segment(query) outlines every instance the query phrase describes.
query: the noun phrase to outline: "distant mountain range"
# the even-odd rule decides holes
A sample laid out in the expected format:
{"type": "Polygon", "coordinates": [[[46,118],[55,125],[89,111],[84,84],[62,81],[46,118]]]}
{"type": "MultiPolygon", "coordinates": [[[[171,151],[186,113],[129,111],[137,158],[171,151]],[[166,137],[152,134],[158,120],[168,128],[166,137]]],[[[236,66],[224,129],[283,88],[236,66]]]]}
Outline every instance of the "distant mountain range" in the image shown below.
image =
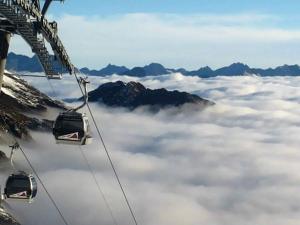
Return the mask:
{"type": "MultiPolygon", "coordinates": [[[[183,68],[177,69],[166,68],[162,65],[158,63],[152,63],[143,67],[135,67],[131,69],[124,66],[110,65],[112,64],[107,65],[106,67],[99,70],[91,70],[88,68],[83,68],[79,70],[83,73],[92,76],[103,76],[115,74],[122,75],[134,76],[138,77],[153,76],[168,74],[178,72],[188,76],[198,76],[204,78],[219,76],[237,76],[251,74],[255,74],[261,76],[300,76],[300,69],[299,65],[285,65],[274,68],[263,69],[259,68],[251,68],[247,65],[242,63],[234,63],[228,66],[224,67],[214,70],[207,66],[193,71],[189,71],[183,68]]],[[[42,68],[36,56],[30,57],[22,55],[18,55],[14,53],[9,53],[8,58],[7,65],[6,69],[18,72],[43,72],[42,68]]],[[[59,65],[59,63],[56,63],[55,67],[58,72],[63,71],[59,65]]]]}

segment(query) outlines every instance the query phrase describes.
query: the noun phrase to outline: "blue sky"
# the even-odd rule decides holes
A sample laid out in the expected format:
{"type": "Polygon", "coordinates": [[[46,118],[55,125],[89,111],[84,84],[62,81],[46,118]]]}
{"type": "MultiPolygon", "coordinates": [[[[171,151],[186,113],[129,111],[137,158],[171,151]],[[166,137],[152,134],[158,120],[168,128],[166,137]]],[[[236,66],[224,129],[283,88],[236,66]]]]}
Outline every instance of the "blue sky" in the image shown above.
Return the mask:
{"type": "Polygon", "coordinates": [[[179,0],[101,0],[88,0],[82,1],[66,0],[62,7],[55,3],[56,6],[53,8],[52,12],[65,12],[73,14],[78,14],[87,15],[94,14],[99,15],[119,13],[134,13],[138,12],[159,13],[207,13],[207,12],[214,13],[236,13],[253,11],[263,13],[288,14],[296,14],[299,12],[300,2],[296,0],[287,0],[283,1],[277,0],[250,0],[252,1],[244,0],[185,0],[187,1],[179,0]]]}
{"type": "MultiPolygon", "coordinates": [[[[168,67],[184,67],[188,69],[196,69],[206,65],[216,68],[236,62],[242,62],[254,67],[272,67],[285,64],[300,64],[300,18],[299,14],[300,6],[300,1],[292,0],[281,1],[277,0],[254,0],[250,1],[236,0],[188,0],[184,1],[174,0],[87,0],[83,1],[75,0],[66,0],[63,5],[57,2],[53,3],[48,16],[58,22],[60,36],[75,64],[80,67],[86,66],[91,68],[98,69],[110,63],[131,67],[140,66],[154,62],[159,62],[168,67]]],[[[32,54],[29,47],[16,37],[11,50],[24,54],[32,54]]]]}
{"type": "Polygon", "coordinates": [[[83,1],[65,0],[64,6],[54,2],[52,9],[50,10],[52,14],[60,15],[65,13],[72,14],[89,16],[92,15],[104,16],[113,14],[136,13],[164,13],[187,14],[211,13],[230,14],[250,12],[264,14],[273,14],[287,19],[292,17],[296,18],[299,13],[300,5],[300,1],[294,0],[250,0],[184,0],[126,0],[87,0],[83,1]]]}

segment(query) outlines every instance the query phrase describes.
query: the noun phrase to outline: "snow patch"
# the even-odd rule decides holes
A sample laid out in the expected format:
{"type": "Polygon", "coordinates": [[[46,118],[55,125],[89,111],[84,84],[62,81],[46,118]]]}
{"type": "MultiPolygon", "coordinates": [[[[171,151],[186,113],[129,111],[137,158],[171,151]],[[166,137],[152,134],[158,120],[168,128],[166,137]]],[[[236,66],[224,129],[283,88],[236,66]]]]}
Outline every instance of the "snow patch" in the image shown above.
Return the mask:
{"type": "Polygon", "coordinates": [[[13,74],[7,70],[4,70],[4,73],[7,74],[13,74]]]}
{"type": "Polygon", "coordinates": [[[4,87],[0,90],[7,95],[16,99],[17,98],[12,90],[11,90],[7,88],[4,87]]]}
{"type": "Polygon", "coordinates": [[[32,90],[27,86],[27,82],[17,76],[13,75],[5,75],[3,79],[4,80],[4,84],[2,88],[3,93],[17,100],[21,104],[33,107],[37,107],[39,103],[39,94],[32,90]]]}

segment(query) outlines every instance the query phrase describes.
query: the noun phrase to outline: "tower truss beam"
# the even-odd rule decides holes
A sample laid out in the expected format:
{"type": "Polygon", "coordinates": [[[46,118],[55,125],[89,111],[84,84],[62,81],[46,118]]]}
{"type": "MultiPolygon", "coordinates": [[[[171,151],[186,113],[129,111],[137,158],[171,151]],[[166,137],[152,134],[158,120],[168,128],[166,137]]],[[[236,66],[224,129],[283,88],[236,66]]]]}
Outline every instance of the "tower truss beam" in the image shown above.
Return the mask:
{"type": "MultiPolygon", "coordinates": [[[[57,26],[56,22],[50,22],[45,18],[40,9],[37,5],[41,4],[39,0],[34,0],[30,1],[26,0],[0,0],[0,15],[10,22],[12,26],[16,27],[15,33],[21,35],[26,42],[31,46],[32,50],[38,57],[43,67],[47,77],[50,79],[55,79],[60,78],[60,74],[55,71],[53,57],[49,53],[47,49],[45,43],[45,39],[50,44],[53,51],[56,57],[67,71],[72,75],[75,69],[57,33],[57,26]],[[42,36],[38,34],[42,34],[42,36]]],[[[53,0],[46,0],[45,4],[49,4],[48,7],[53,0]]],[[[7,31],[9,30],[3,29],[7,31]]]]}
{"type": "Polygon", "coordinates": [[[3,79],[7,58],[9,46],[11,35],[11,33],[4,31],[0,30],[0,94],[1,92],[1,88],[3,83],[3,79]]]}

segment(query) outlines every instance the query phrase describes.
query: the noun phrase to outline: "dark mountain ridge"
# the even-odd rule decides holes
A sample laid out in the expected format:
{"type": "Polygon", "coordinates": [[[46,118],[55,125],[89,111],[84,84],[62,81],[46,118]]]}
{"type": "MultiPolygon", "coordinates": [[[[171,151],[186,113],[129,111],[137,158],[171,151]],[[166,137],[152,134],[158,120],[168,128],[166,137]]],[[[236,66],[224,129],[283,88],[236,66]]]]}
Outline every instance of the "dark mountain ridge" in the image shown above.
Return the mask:
{"type": "Polygon", "coordinates": [[[96,89],[90,92],[89,93],[89,102],[99,102],[109,106],[118,107],[123,107],[131,109],[134,109],[140,106],[149,106],[153,108],[158,109],[169,106],[180,106],[188,103],[200,105],[204,107],[215,104],[208,100],[202,98],[196,95],[190,94],[186,92],[173,91],[169,91],[163,88],[161,89],[156,89],[152,90],[145,87],[140,83],[134,82],[125,83],[121,81],[115,82],[109,82],[101,85],[96,89]]]}
{"type": "Polygon", "coordinates": [[[83,73],[86,74],[93,76],[101,76],[105,75],[120,74],[125,73],[123,72],[130,70],[124,66],[119,66],[108,64],[105,68],[98,70],[90,70],[87,68],[86,67],[79,70],[83,73]]]}
{"type": "MultiPolygon", "coordinates": [[[[207,66],[199,68],[198,70],[189,71],[183,68],[178,69],[166,68],[162,65],[158,63],[152,63],[143,67],[136,67],[129,69],[124,66],[120,66],[109,64],[104,68],[97,70],[91,70],[88,68],[83,68],[79,70],[86,75],[97,76],[105,76],[114,74],[140,77],[149,76],[154,76],[168,74],[177,72],[187,76],[198,76],[204,78],[219,76],[238,76],[248,74],[254,74],[260,76],[300,76],[300,69],[299,65],[285,65],[274,68],[260,69],[262,68],[252,68],[245,64],[241,63],[234,63],[230,65],[214,70],[207,66]]],[[[14,53],[9,53],[8,58],[7,65],[7,69],[10,70],[20,72],[43,72],[42,68],[36,56],[30,57],[22,55],[18,55],[14,53]]],[[[63,72],[59,63],[54,61],[55,63],[55,67],[58,72],[63,72]]]]}

